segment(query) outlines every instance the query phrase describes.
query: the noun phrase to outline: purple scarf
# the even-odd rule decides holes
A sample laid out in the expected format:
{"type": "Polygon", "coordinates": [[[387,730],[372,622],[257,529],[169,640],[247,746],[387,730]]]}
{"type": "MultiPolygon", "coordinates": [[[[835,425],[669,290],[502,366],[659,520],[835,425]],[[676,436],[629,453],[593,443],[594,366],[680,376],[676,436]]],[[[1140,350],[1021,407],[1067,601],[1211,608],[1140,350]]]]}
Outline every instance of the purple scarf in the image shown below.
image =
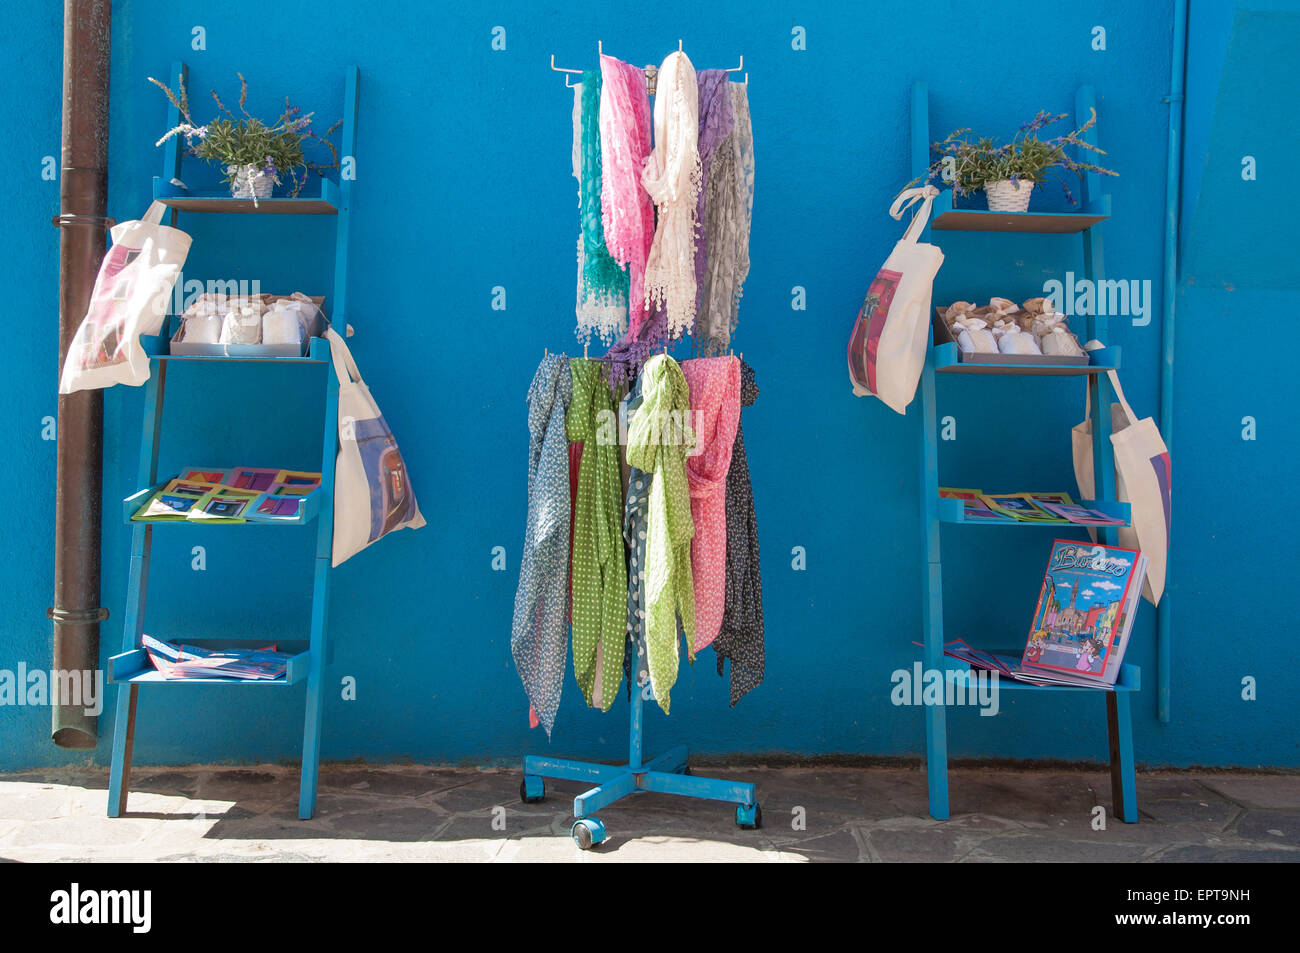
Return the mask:
{"type": "Polygon", "coordinates": [[[734,118],[727,71],[712,69],[697,71],[699,106],[699,126],[698,149],[703,171],[703,177],[697,204],[697,228],[695,248],[695,265],[698,311],[705,282],[707,254],[707,236],[704,229],[707,185],[711,163],[718,146],[732,133],[734,118]]]}

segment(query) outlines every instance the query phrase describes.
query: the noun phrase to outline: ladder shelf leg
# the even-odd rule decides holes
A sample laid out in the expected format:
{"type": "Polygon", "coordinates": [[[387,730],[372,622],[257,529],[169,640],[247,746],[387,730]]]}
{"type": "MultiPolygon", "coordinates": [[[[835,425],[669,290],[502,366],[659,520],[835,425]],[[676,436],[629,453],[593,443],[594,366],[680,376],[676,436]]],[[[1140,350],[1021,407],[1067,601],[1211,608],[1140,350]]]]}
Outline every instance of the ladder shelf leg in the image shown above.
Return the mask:
{"type": "Polygon", "coordinates": [[[134,685],[119,685],[110,775],[108,817],[119,817],[125,812],[129,790],[138,687],[134,685]]]}
{"type": "Polygon", "coordinates": [[[1127,692],[1108,692],[1106,698],[1112,786],[1112,812],[1126,823],[1138,823],[1135,769],[1133,752],[1130,697],[1127,692]]]}

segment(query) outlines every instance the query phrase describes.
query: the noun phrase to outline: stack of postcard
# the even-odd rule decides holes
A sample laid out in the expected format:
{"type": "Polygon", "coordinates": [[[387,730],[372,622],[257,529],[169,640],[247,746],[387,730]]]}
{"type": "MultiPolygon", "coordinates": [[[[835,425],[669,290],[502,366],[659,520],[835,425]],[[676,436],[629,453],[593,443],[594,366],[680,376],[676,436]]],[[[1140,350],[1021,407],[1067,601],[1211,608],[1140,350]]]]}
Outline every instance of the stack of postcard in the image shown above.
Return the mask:
{"type": "Polygon", "coordinates": [[[137,521],[165,521],[186,520],[209,523],[280,522],[298,521],[308,495],[320,488],[321,473],[270,468],[240,467],[229,469],[209,467],[187,467],[153,494],[130,519],[137,521]]]}
{"type": "Polygon", "coordinates": [[[1012,519],[1022,522],[1037,523],[1072,524],[1087,526],[1124,526],[1126,521],[1098,510],[1077,504],[1065,492],[1034,492],[987,494],[981,490],[941,487],[939,493],[941,498],[964,500],[964,519],[971,522],[1012,519]]]}
{"type": "Polygon", "coordinates": [[[285,676],[290,655],[276,651],[274,645],[253,649],[213,650],[193,645],[169,642],[146,635],[142,635],[142,646],[155,668],[168,678],[228,678],[244,680],[274,680],[285,676]]]}

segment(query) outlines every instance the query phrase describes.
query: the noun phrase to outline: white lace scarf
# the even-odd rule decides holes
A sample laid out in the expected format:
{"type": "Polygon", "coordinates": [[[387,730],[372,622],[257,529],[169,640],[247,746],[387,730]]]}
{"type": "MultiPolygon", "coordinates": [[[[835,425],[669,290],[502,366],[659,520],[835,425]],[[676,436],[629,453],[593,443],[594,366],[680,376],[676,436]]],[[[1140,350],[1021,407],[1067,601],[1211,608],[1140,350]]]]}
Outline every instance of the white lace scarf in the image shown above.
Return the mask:
{"type": "Polygon", "coordinates": [[[658,72],[654,112],[655,145],[642,174],[642,183],[658,208],[658,222],[646,269],[645,292],[647,304],[665,306],[668,337],[676,338],[695,329],[696,289],[694,254],[697,200],[703,173],[698,150],[698,94],[696,72],[685,53],[673,52],[665,59],[658,72]]]}
{"type": "Polygon", "coordinates": [[[700,312],[697,316],[694,335],[697,351],[705,355],[725,354],[737,324],[739,304],[750,265],[749,246],[754,188],[754,160],[751,122],[745,84],[729,83],[734,121],[732,132],[719,146],[713,158],[706,185],[705,220],[703,224],[708,253],[700,312]]]}

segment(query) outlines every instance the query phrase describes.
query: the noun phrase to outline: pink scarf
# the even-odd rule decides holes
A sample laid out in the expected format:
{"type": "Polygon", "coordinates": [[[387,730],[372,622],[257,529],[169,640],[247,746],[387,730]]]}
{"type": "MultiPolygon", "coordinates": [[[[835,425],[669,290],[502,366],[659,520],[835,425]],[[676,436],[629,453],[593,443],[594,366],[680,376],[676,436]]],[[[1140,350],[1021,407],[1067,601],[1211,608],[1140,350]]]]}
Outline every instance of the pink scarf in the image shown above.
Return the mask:
{"type": "Polygon", "coordinates": [[[741,366],[736,356],[687,360],[681,366],[689,388],[691,414],[690,421],[697,439],[695,455],[687,457],[687,469],[695,534],[691,544],[691,562],[696,604],[696,629],[694,650],[698,652],[713,642],[721,628],[725,603],[726,535],[725,493],[727,476],[740,417],[741,366]]]}
{"type": "Polygon", "coordinates": [[[644,70],[607,55],[601,55],[602,92],[599,113],[602,171],[602,208],[605,242],[611,257],[630,272],[629,307],[630,334],[636,337],[644,312],[646,263],[654,236],[655,226],[653,202],[641,182],[641,173],[651,149],[651,117],[644,70]]]}

